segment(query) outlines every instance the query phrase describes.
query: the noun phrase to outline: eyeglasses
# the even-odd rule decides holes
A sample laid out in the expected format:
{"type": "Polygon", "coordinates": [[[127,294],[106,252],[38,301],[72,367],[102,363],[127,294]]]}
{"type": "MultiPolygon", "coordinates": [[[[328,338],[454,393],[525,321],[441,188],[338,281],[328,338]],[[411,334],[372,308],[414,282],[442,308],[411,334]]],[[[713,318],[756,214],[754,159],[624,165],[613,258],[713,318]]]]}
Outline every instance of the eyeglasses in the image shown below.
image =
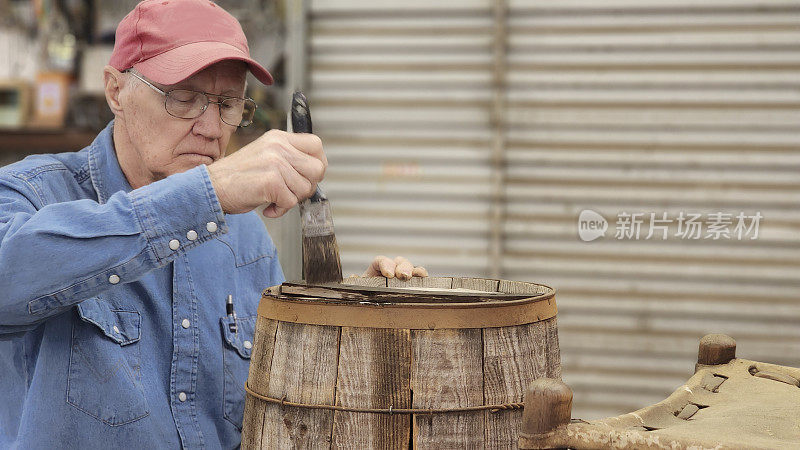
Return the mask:
{"type": "Polygon", "coordinates": [[[173,89],[166,92],[157,87],[133,70],[129,69],[125,71],[140,80],[155,91],[165,96],[165,101],[164,105],[167,112],[174,117],[185,119],[193,119],[201,116],[210,104],[218,104],[221,120],[227,124],[238,127],[246,127],[252,123],[257,105],[252,99],[226,96],[185,89],[173,89]],[[209,96],[215,97],[218,101],[211,101],[209,96]]]}

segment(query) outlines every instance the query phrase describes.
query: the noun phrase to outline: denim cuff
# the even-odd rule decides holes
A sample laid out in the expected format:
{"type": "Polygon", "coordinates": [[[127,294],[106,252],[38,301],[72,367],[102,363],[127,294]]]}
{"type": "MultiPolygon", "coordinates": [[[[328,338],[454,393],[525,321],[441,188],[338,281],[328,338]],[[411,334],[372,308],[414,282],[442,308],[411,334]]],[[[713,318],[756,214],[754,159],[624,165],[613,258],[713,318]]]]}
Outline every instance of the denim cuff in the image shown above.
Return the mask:
{"type": "Polygon", "coordinates": [[[228,231],[228,225],[210,179],[206,165],[200,165],[185,172],[173,175],[130,192],[133,207],[146,239],[156,266],[161,267],[174,260],[180,252],[185,251],[228,231]]]}

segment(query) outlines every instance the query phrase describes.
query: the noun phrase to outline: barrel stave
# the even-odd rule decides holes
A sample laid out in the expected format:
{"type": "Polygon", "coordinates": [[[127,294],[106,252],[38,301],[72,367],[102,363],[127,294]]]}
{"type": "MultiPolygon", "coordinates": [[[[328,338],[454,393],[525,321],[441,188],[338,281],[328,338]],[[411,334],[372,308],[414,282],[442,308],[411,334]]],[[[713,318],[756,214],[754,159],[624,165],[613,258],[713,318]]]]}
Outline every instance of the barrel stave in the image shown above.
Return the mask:
{"type": "MultiPolygon", "coordinates": [[[[342,327],[336,395],[336,404],[343,407],[392,409],[411,408],[410,376],[411,366],[411,341],[409,329],[379,329],[355,327],[342,327]]],[[[336,411],[334,415],[333,448],[404,448],[408,446],[410,435],[410,417],[406,415],[391,415],[336,411]]]]}
{"type": "MultiPolygon", "coordinates": [[[[267,395],[274,398],[285,398],[290,401],[311,404],[333,404],[335,397],[335,388],[338,353],[339,327],[301,324],[279,322],[277,329],[267,395]]],[[[288,407],[283,407],[278,404],[269,404],[265,412],[265,423],[261,449],[291,448],[330,448],[333,412],[328,410],[288,407]]]]}
{"type": "MultiPolygon", "coordinates": [[[[501,404],[522,402],[526,388],[535,379],[544,377],[555,378],[560,377],[560,365],[557,351],[552,347],[557,345],[557,336],[553,334],[556,329],[556,317],[536,323],[509,327],[483,328],[484,353],[483,357],[484,397],[486,404],[501,404]]],[[[498,411],[497,412],[485,411],[486,437],[486,448],[516,448],[519,435],[519,424],[522,418],[522,410],[498,411]]]]}
{"type": "MultiPolygon", "coordinates": [[[[267,392],[269,385],[275,338],[278,322],[274,320],[258,316],[257,319],[248,378],[249,385],[255,392],[267,392]]],[[[244,415],[242,433],[243,439],[242,448],[261,449],[265,412],[268,404],[247,394],[245,401],[245,411],[250,412],[244,415]]]]}
{"type": "MultiPolygon", "coordinates": [[[[414,408],[451,408],[475,406],[483,404],[483,386],[481,329],[441,329],[437,330],[412,330],[412,363],[411,384],[414,408]]],[[[418,448],[483,448],[484,434],[484,418],[481,411],[475,412],[438,414],[415,414],[413,420],[414,442],[418,448]]]]}

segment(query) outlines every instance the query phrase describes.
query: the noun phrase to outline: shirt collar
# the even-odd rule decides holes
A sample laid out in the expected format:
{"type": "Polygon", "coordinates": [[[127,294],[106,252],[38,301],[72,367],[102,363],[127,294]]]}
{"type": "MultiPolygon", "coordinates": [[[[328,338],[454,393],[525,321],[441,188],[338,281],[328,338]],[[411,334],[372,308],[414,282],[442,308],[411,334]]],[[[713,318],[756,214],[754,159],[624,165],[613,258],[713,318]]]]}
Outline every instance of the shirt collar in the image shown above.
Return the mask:
{"type": "Polygon", "coordinates": [[[99,203],[104,204],[115,193],[119,191],[129,192],[133,189],[128,182],[119,164],[113,141],[113,130],[114,120],[112,120],[97,136],[90,146],[89,151],[89,170],[92,183],[97,193],[99,203]]]}

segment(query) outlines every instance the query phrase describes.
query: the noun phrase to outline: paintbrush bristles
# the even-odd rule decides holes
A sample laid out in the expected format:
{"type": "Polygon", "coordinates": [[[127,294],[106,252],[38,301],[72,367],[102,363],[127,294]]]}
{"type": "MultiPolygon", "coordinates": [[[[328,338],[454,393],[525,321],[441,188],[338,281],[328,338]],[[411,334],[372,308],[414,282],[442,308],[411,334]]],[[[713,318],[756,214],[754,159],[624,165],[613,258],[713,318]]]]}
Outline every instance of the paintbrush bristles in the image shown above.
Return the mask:
{"type": "Polygon", "coordinates": [[[314,236],[310,237],[306,236],[303,237],[303,259],[304,277],[307,283],[314,283],[312,284],[332,282],[341,283],[343,278],[338,246],[336,239],[335,234],[325,234],[327,235],[314,236]]]}
{"type": "Polygon", "coordinates": [[[319,195],[315,195],[316,201],[308,200],[300,204],[303,240],[303,267],[304,277],[308,283],[327,283],[331,282],[338,283],[342,282],[342,272],[338,246],[335,236],[330,204],[317,188],[319,195]]]}

